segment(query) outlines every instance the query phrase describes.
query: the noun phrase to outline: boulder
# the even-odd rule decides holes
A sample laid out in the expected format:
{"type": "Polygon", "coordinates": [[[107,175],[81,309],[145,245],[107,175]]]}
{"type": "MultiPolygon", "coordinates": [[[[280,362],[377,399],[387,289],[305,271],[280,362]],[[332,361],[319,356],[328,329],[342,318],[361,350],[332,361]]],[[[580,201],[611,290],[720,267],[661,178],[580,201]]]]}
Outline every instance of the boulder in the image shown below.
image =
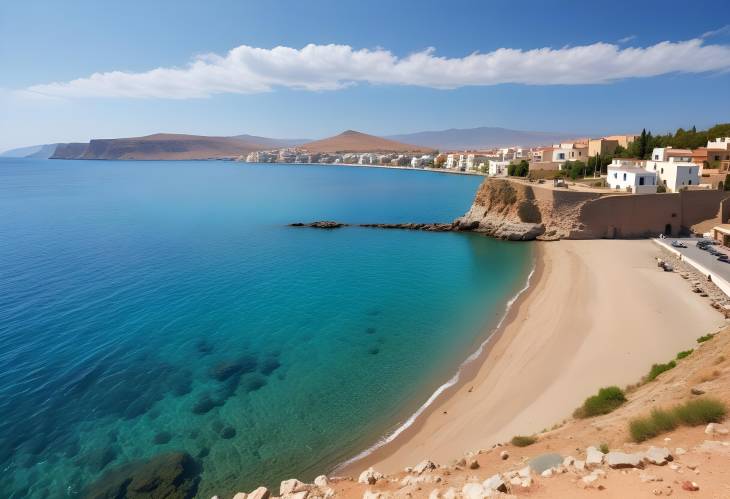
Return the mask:
{"type": "Polygon", "coordinates": [[[500,458],[503,460],[507,460],[509,457],[509,453],[505,450],[504,450],[500,452],[500,458]]]}
{"type": "Polygon", "coordinates": [[[482,482],[482,485],[485,490],[492,491],[507,492],[507,487],[503,480],[499,474],[496,474],[482,482]]]}
{"type": "Polygon", "coordinates": [[[436,468],[436,466],[432,461],[428,460],[424,460],[417,465],[413,468],[413,472],[420,474],[424,473],[426,471],[430,471],[436,468]]]}
{"type": "Polygon", "coordinates": [[[457,491],[453,487],[449,487],[442,495],[443,499],[456,499],[458,495],[457,491]]]}
{"type": "Polygon", "coordinates": [[[248,493],[247,499],[269,499],[270,495],[270,494],[269,490],[265,487],[264,488],[263,486],[256,489],[249,494],[248,493]]]}
{"type": "Polygon", "coordinates": [[[300,492],[307,491],[312,487],[296,479],[289,479],[281,482],[280,487],[280,496],[283,496],[300,492]]]}
{"type": "Polygon", "coordinates": [[[672,460],[672,456],[667,448],[662,448],[651,446],[646,452],[644,456],[645,461],[655,465],[664,465],[668,462],[672,460]]]}
{"type": "Polygon", "coordinates": [[[552,469],[546,469],[548,470],[544,470],[541,474],[542,477],[549,478],[553,476],[553,472],[552,469]]]}
{"type": "Polygon", "coordinates": [[[588,468],[590,468],[601,465],[604,459],[604,455],[601,451],[591,445],[586,451],[586,458],[585,463],[588,468]]]}
{"type": "Polygon", "coordinates": [[[614,469],[627,468],[633,468],[640,467],[644,456],[640,453],[634,453],[632,454],[614,451],[612,451],[605,455],[606,462],[608,466],[614,469]]]}
{"type": "Polygon", "coordinates": [[[705,429],[705,433],[709,435],[715,434],[724,435],[728,434],[729,430],[726,428],[722,426],[715,423],[709,423],[705,429]]]}
{"type": "Polygon", "coordinates": [[[482,499],[486,496],[484,488],[482,484],[476,483],[468,483],[463,486],[462,491],[462,495],[463,499],[482,499]]]}
{"type": "Polygon", "coordinates": [[[309,496],[309,492],[310,491],[307,490],[303,491],[287,494],[281,496],[281,499],[305,499],[309,496]]]}
{"type": "Polygon", "coordinates": [[[318,475],[314,480],[314,485],[315,485],[320,488],[324,488],[328,486],[329,482],[326,476],[324,475],[318,475]]]}
{"type": "Polygon", "coordinates": [[[579,485],[584,488],[591,488],[595,486],[595,484],[598,480],[599,476],[594,474],[590,474],[581,478],[579,485]]]}
{"type": "Polygon", "coordinates": [[[476,458],[472,457],[470,457],[467,462],[467,464],[468,468],[474,470],[474,469],[478,469],[480,466],[476,458]]]}
{"type": "Polygon", "coordinates": [[[383,474],[376,471],[371,467],[361,473],[358,479],[359,483],[371,485],[376,483],[379,480],[383,478],[383,474]]]}
{"type": "Polygon", "coordinates": [[[585,469],[585,461],[576,459],[575,461],[574,459],[573,465],[576,469],[577,470],[581,471],[585,469]]]}

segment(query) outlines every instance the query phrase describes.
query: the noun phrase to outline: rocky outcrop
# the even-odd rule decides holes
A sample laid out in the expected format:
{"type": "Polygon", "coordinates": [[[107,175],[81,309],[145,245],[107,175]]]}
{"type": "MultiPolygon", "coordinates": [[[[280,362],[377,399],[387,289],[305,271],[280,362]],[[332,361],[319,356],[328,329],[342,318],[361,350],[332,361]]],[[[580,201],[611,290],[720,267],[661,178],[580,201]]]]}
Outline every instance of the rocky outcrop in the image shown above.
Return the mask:
{"type": "Polygon", "coordinates": [[[581,228],[577,218],[581,207],[591,196],[580,195],[573,201],[556,203],[549,189],[543,188],[536,188],[531,185],[520,182],[503,179],[487,179],[480,185],[470,210],[463,216],[455,221],[456,227],[466,227],[470,230],[505,240],[551,240],[570,237],[573,232],[581,228]]]}
{"type": "Polygon", "coordinates": [[[330,229],[345,227],[349,226],[349,224],[332,221],[316,221],[308,223],[298,222],[289,224],[290,227],[305,227],[309,228],[330,229]]]}

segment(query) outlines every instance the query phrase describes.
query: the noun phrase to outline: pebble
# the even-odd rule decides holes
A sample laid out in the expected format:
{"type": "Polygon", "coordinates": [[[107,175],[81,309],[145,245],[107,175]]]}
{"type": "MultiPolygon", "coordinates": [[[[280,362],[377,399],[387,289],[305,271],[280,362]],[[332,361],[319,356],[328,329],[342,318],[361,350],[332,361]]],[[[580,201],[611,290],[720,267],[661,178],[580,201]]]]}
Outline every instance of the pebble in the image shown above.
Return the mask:
{"type": "Polygon", "coordinates": [[[699,491],[700,489],[699,485],[695,482],[688,481],[684,481],[683,483],[682,481],[682,489],[688,491],[699,491]]]}
{"type": "Polygon", "coordinates": [[[509,457],[509,453],[505,450],[504,450],[500,452],[500,458],[503,460],[507,460],[509,457]]]}

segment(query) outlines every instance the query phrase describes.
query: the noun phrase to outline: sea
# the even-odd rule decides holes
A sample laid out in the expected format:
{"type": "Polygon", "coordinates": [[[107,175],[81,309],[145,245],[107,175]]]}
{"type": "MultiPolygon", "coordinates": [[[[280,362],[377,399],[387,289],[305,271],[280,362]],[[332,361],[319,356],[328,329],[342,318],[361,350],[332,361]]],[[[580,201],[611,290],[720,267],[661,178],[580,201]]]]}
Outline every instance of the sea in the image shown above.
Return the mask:
{"type": "Polygon", "coordinates": [[[219,161],[87,161],[0,158],[0,498],[80,497],[91,483],[120,466],[170,452],[186,451],[200,468],[199,497],[226,496],[290,478],[309,480],[388,441],[413,421],[490,334],[515,295],[524,288],[533,265],[533,245],[500,241],[469,233],[439,233],[348,227],[331,230],[290,227],[288,223],[330,220],[353,223],[449,222],[467,210],[483,177],[411,170],[315,165],[253,164],[219,161]]]}

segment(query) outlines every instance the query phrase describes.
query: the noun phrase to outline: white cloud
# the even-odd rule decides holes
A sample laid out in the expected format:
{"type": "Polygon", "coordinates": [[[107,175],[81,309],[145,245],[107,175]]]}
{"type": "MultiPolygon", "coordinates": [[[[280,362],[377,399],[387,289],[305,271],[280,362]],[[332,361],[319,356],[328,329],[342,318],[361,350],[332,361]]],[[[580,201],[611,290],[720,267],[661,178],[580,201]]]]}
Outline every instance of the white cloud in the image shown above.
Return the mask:
{"type": "Polygon", "coordinates": [[[679,42],[662,42],[652,46],[619,48],[616,44],[600,43],[583,46],[526,50],[502,48],[488,53],[475,53],[459,58],[439,57],[433,47],[401,58],[384,49],[355,49],[346,45],[308,45],[300,49],[280,46],[270,49],[259,48],[243,45],[230,50],[225,56],[210,54],[198,57],[184,67],[160,68],[138,73],[116,71],[100,73],[66,82],[59,82],[30,86],[25,91],[47,96],[68,97],[154,98],[177,99],[202,98],[217,94],[231,93],[248,94],[266,92],[281,87],[314,91],[336,90],[354,84],[408,85],[444,89],[472,86],[486,86],[507,83],[542,85],[600,84],[628,78],[641,78],[673,73],[696,73],[726,71],[730,68],[730,45],[707,45],[701,38],[679,42]]]}
{"type": "Polygon", "coordinates": [[[701,37],[703,39],[712,37],[725,35],[730,34],[730,25],[727,25],[715,30],[708,31],[702,34],[701,37]]]}
{"type": "Polygon", "coordinates": [[[630,35],[619,39],[618,42],[618,43],[623,44],[627,43],[637,38],[637,36],[635,35],[630,35]]]}

